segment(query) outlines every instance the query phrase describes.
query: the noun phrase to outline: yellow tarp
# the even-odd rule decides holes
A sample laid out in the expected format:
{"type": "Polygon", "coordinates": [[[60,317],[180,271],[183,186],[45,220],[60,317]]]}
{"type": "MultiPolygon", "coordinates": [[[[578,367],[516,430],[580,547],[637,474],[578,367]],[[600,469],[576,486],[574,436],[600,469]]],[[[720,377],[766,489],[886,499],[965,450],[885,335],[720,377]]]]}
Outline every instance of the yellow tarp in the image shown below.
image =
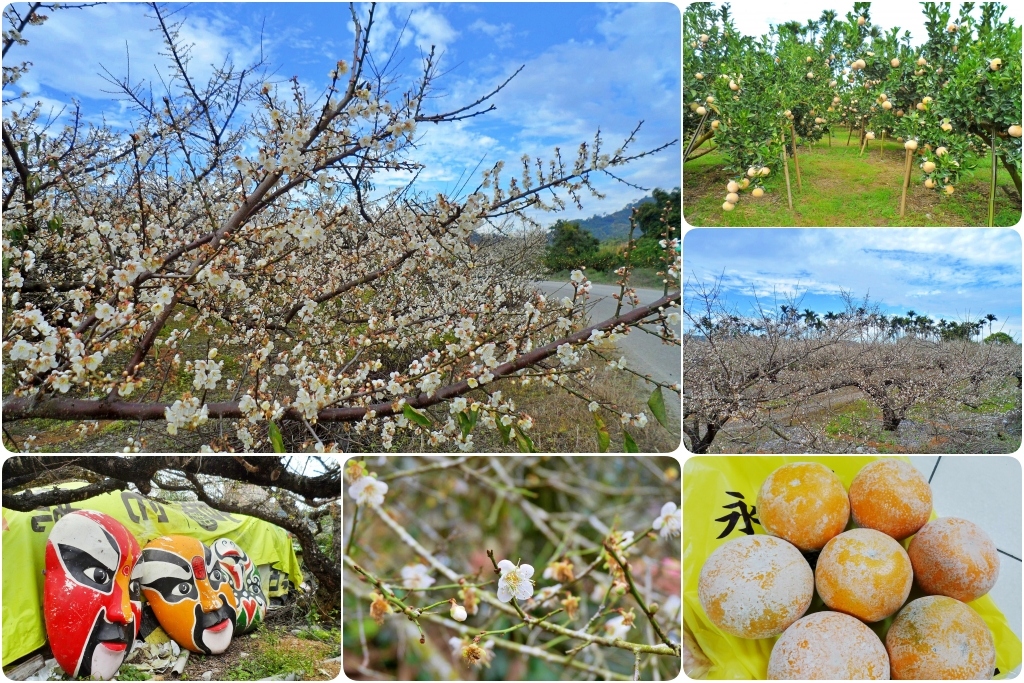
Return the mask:
{"type": "MultiPolygon", "coordinates": [[[[753,640],[739,638],[720,631],[707,617],[698,599],[698,582],[701,569],[708,556],[721,545],[752,530],[757,534],[766,533],[756,520],[756,498],[762,483],[772,471],[789,462],[820,462],[834,471],[848,490],[853,479],[863,466],[878,458],[869,456],[774,456],[750,457],[697,456],[686,460],[683,479],[684,621],[712,665],[704,677],[715,679],[766,679],[768,660],[777,637],[753,640]]],[[[1022,662],[1022,645],[991,598],[987,595],[968,604],[983,618],[993,634],[996,650],[997,680],[1002,678],[1022,662]]],[[[875,624],[868,624],[883,642],[893,616],[875,624]]],[[[808,613],[826,609],[816,591],[808,613]]],[[[908,601],[923,596],[915,583],[908,601]]],[[[938,516],[933,509],[932,520],[938,516]]],[[[849,528],[854,526],[851,516],[849,528]]]]}
{"type": "MultiPolygon", "coordinates": [[[[284,529],[255,518],[221,512],[199,502],[162,503],[129,491],[107,493],[80,502],[22,513],[3,508],[2,539],[2,661],[5,665],[45,644],[46,638],[42,607],[46,541],[55,521],[73,510],[96,510],[107,514],[121,522],[142,546],[158,536],[174,534],[189,536],[208,544],[221,537],[227,537],[243,548],[257,566],[267,564],[287,575],[295,586],[299,586],[303,579],[291,541],[284,529]]],[[[59,484],[63,488],[78,488],[84,483],[59,484]]]]}

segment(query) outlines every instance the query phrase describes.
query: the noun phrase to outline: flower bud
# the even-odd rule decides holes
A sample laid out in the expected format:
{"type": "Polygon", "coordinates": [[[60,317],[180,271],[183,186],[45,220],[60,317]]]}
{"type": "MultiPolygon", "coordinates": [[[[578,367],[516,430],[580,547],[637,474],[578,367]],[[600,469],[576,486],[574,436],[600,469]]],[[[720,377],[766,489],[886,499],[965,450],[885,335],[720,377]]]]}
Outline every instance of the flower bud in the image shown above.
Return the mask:
{"type": "Polygon", "coordinates": [[[462,622],[466,620],[468,615],[465,607],[457,604],[453,598],[451,602],[450,614],[451,618],[459,622],[462,622]]]}

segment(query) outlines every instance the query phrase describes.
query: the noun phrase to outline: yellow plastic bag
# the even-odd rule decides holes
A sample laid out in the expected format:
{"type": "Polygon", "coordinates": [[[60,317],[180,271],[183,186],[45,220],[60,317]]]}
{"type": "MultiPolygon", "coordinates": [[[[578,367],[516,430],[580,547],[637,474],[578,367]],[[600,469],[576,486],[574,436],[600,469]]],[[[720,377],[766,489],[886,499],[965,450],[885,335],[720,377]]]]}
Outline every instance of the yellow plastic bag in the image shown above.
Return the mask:
{"type": "MultiPolygon", "coordinates": [[[[685,461],[683,482],[684,624],[712,665],[700,677],[712,679],[766,679],[768,660],[777,637],[757,640],[742,639],[722,632],[707,618],[698,598],[698,582],[701,569],[708,556],[723,543],[747,533],[765,534],[757,519],[756,498],[762,483],[772,471],[789,462],[819,462],[832,469],[848,489],[853,479],[863,466],[878,458],[871,456],[766,456],[754,457],[696,456],[685,461]]],[[[1022,662],[1022,645],[991,598],[987,595],[968,604],[984,619],[993,634],[996,650],[996,679],[1002,679],[1022,662]]],[[[893,617],[870,625],[883,641],[893,617]]],[[[808,613],[826,609],[816,591],[808,613]]],[[[923,595],[915,583],[908,601],[923,595]]],[[[932,520],[938,516],[933,509],[932,520]]],[[[852,517],[848,528],[854,527],[852,517]]]]}

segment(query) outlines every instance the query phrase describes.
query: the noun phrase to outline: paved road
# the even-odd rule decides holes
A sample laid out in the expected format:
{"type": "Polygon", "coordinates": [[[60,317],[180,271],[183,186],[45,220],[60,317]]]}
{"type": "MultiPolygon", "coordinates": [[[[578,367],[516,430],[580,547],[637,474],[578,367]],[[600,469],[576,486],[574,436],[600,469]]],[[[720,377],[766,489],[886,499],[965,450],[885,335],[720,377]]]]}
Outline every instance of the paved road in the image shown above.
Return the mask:
{"type": "MultiPolygon", "coordinates": [[[[628,368],[645,375],[648,374],[658,381],[669,384],[681,382],[681,347],[665,344],[659,338],[634,329],[619,345],[627,359],[628,368]]],[[[591,293],[591,301],[594,305],[591,311],[591,322],[596,323],[614,317],[616,302],[610,295],[619,293],[619,286],[594,284],[591,293]]],[[[557,299],[572,295],[572,286],[563,282],[541,281],[537,283],[538,288],[548,295],[554,295],[557,299]]],[[[644,289],[636,289],[642,305],[655,301],[663,296],[662,290],[644,289]]],[[[678,402],[669,399],[676,394],[665,392],[666,404],[675,404],[675,414],[678,415],[678,402]]],[[[677,335],[681,335],[681,323],[674,328],[677,335]]],[[[623,305],[623,312],[628,312],[631,308],[628,303],[623,305]]]]}

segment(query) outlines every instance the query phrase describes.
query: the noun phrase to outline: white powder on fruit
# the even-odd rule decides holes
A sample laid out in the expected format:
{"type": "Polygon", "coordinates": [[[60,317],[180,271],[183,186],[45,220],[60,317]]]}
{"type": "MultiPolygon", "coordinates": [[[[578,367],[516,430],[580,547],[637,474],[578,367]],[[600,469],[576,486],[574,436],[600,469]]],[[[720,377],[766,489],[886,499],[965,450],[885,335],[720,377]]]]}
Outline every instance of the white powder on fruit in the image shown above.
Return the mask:
{"type": "Polygon", "coordinates": [[[798,462],[785,465],[774,471],[764,482],[759,492],[757,506],[762,526],[769,534],[783,538],[795,544],[803,550],[818,550],[825,544],[819,541],[832,528],[837,534],[845,527],[849,512],[849,506],[846,491],[833,472],[820,463],[798,462]],[[825,497],[840,496],[843,504],[840,510],[824,511],[825,497]],[[814,492],[813,497],[795,489],[803,484],[814,492]],[[800,477],[787,480],[795,472],[800,472],[800,477]]]}
{"type": "Polygon", "coordinates": [[[927,596],[913,601],[904,608],[892,623],[886,639],[886,647],[894,668],[894,677],[925,679],[932,678],[989,679],[993,670],[995,658],[994,640],[987,626],[978,614],[967,605],[946,596],[927,596]]]}
{"type": "Polygon", "coordinates": [[[706,614],[722,629],[734,635],[749,638],[761,638],[775,636],[805,613],[813,596],[813,573],[798,549],[786,541],[765,535],[739,537],[719,547],[706,561],[699,577],[699,598],[706,614]]]}
{"type": "Polygon", "coordinates": [[[982,529],[970,521],[952,517],[935,519],[921,529],[911,542],[910,557],[919,581],[927,591],[949,595],[960,600],[969,601],[988,593],[998,578],[1000,562],[995,544],[982,529]]]}
{"type": "Polygon", "coordinates": [[[817,612],[799,620],[786,630],[773,647],[768,666],[768,678],[776,680],[820,679],[841,680],[889,679],[889,660],[884,646],[875,633],[854,617],[836,612],[817,612]]]}

